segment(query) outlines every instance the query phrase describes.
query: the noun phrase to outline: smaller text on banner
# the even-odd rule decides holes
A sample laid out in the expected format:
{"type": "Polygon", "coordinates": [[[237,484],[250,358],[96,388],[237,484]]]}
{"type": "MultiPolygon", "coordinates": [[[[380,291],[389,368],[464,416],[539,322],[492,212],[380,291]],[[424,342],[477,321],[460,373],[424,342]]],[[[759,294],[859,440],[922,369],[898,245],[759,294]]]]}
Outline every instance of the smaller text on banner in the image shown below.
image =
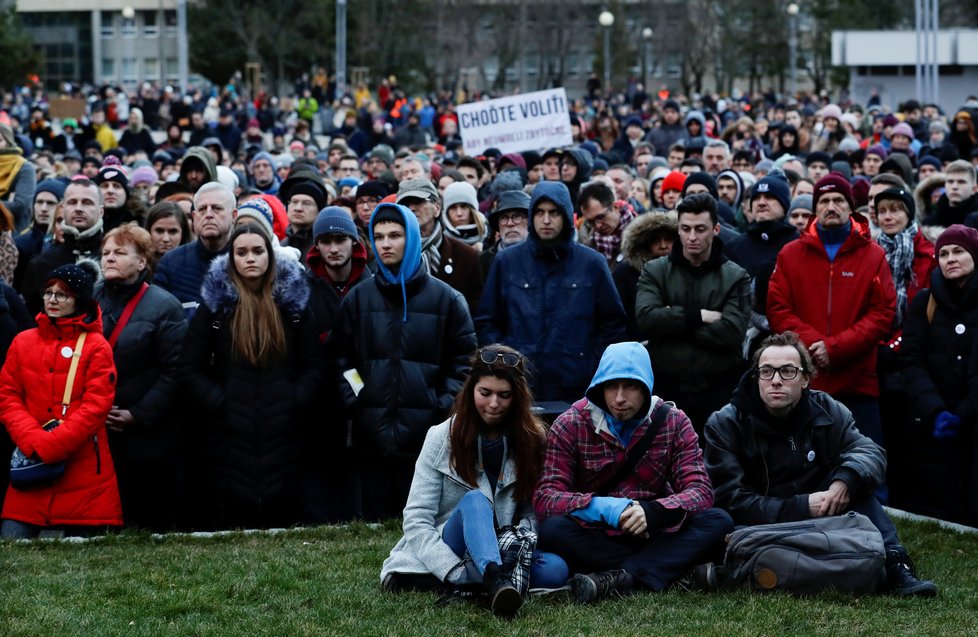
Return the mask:
{"type": "Polygon", "coordinates": [[[458,105],[457,110],[465,154],[477,155],[490,148],[498,148],[503,154],[528,150],[537,150],[570,145],[572,140],[565,88],[559,88],[458,105]]]}

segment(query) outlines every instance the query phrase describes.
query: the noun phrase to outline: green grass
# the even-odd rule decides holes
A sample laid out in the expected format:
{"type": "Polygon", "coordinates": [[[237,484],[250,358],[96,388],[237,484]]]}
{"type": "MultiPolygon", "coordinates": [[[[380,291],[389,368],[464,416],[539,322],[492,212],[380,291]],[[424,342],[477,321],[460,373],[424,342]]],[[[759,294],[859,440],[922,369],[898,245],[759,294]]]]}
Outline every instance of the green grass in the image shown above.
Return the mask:
{"type": "Polygon", "coordinates": [[[177,536],[155,539],[147,535],[126,533],[81,544],[45,541],[29,543],[0,542],[0,635],[5,637],[151,635],[225,636],[388,635],[664,635],[668,636],[843,635],[978,635],[978,537],[945,531],[932,524],[899,521],[900,530],[922,574],[938,582],[942,590],[937,600],[903,600],[884,595],[857,597],[829,594],[813,598],[752,594],[737,590],[712,594],[673,592],[648,594],[582,607],[554,597],[533,599],[514,621],[497,620],[475,602],[459,600],[439,607],[433,594],[386,595],[379,590],[379,567],[400,534],[399,524],[389,523],[377,529],[363,525],[290,531],[282,534],[236,534],[208,539],[177,536]]]}

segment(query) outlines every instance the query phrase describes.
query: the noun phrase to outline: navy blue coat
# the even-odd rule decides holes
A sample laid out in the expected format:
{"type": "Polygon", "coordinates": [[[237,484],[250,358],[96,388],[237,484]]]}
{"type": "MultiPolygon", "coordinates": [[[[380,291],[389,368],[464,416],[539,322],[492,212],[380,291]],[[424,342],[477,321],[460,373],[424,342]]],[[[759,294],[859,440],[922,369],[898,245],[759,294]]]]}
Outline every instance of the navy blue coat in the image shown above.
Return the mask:
{"type": "Polygon", "coordinates": [[[155,269],[153,283],[169,292],[181,302],[186,311],[188,320],[192,317],[201,301],[201,290],[204,278],[213,260],[220,255],[227,253],[227,248],[218,252],[210,252],[199,239],[175,248],[163,256],[155,269]]]}
{"type": "Polygon", "coordinates": [[[499,252],[493,261],[476,318],[476,326],[481,344],[500,342],[515,348],[528,357],[534,367],[533,388],[537,400],[571,402],[583,396],[606,346],[625,339],[625,312],[604,256],[593,250],[572,241],[573,209],[567,188],[558,182],[541,182],[535,188],[529,208],[532,212],[541,199],[550,200],[564,212],[564,230],[555,244],[542,242],[535,233],[531,215],[528,240],[499,252]]]}

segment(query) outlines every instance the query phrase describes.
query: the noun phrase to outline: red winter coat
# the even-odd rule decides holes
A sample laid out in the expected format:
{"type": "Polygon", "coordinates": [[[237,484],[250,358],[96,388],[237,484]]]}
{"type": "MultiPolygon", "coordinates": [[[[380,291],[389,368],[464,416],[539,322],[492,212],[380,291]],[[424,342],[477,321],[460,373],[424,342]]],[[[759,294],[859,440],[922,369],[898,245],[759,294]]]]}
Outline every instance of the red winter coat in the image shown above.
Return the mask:
{"type": "Polygon", "coordinates": [[[891,331],[895,312],[896,296],[891,274],[883,249],[868,238],[861,223],[853,217],[851,233],[831,263],[817,231],[817,223],[811,223],[799,239],[786,245],[778,255],[775,270],[770,280],[767,301],[767,314],[772,331],[778,333],[790,330],[797,333],[806,346],[822,340],[826,345],[830,364],[827,369],[820,369],[811,386],[835,396],[848,395],[879,396],[879,385],[877,375],[877,346],[891,331]]]}
{"type": "Polygon", "coordinates": [[[35,453],[45,462],[67,461],[65,475],[50,486],[24,491],[9,486],[1,517],[41,526],[114,526],[123,524],[121,503],[105,425],[115,394],[116,372],[111,348],[102,334],[101,312],[94,303],[87,316],[53,319],[42,313],[35,318],[39,327],[21,333],[14,339],[0,374],[0,418],[15,444],[29,457],[35,453]],[[64,348],[73,349],[82,330],[88,332],[79,363],[67,415],[61,417],[61,405],[71,359],[63,355],[64,348]],[[52,418],[61,418],[63,423],[49,433],[40,426],[52,418]]]}

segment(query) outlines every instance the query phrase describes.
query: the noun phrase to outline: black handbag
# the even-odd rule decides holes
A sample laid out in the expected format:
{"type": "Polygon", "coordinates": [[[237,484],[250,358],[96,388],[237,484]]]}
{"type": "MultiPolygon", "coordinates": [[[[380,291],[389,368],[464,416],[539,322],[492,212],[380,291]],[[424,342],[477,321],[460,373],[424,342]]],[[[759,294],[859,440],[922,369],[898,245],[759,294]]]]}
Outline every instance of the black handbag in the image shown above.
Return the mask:
{"type": "MultiPolygon", "coordinates": [[[[52,484],[64,475],[66,466],[65,460],[53,463],[45,463],[34,454],[30,457],[26,456],[19,448],[15,448],[10,461],[10,485],[16,489],[24,491],[52,484]]],[[[62,418],[66,413],[69,405],[72,391],[83,346],[87,333],[83,332],[79,336],[73,352],[62,403],[62,418]]],[[[61,424],[61,420],[51,419],[41,427],[46,431],[51,431],[61,424]]]]}

